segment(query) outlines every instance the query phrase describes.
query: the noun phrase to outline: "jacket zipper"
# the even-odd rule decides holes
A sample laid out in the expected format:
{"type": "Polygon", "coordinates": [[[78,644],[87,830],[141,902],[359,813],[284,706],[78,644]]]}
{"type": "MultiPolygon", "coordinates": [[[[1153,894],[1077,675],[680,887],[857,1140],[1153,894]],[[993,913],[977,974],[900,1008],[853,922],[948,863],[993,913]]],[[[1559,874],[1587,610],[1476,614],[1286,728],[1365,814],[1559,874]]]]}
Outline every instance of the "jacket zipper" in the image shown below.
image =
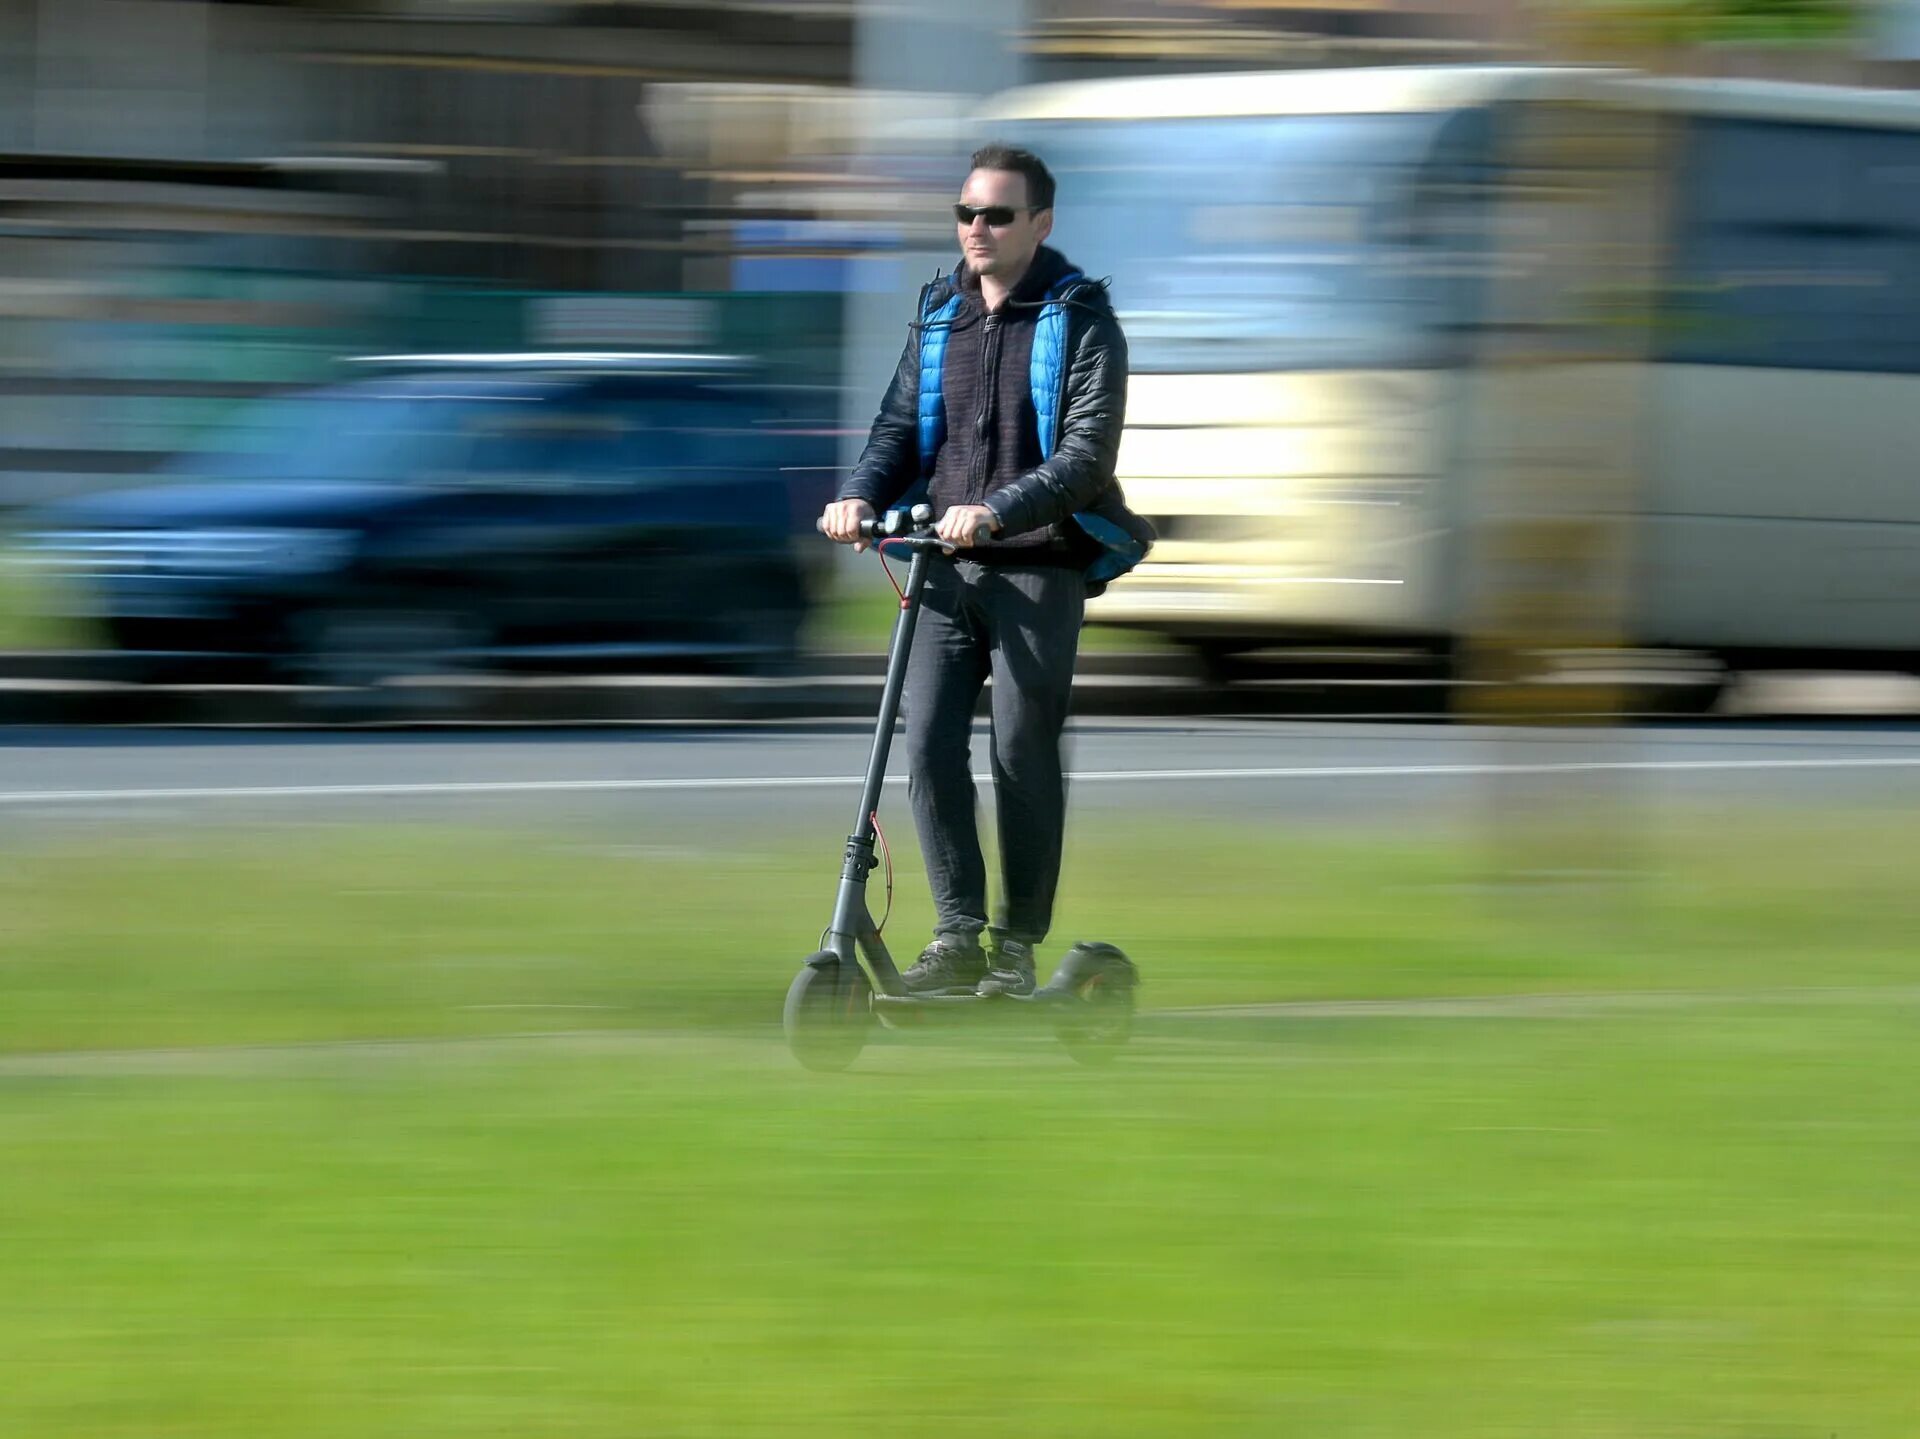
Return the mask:
{"type": "Polygon", "coordinates": [[[975,424],[972,472],[969,478],[969,503],[983,503],[992,470],[992,445],[997,404],[997,378],[1001,341],[1000,315],[989,311],[984,318],[982,336],[981,402],[975,424]]]}

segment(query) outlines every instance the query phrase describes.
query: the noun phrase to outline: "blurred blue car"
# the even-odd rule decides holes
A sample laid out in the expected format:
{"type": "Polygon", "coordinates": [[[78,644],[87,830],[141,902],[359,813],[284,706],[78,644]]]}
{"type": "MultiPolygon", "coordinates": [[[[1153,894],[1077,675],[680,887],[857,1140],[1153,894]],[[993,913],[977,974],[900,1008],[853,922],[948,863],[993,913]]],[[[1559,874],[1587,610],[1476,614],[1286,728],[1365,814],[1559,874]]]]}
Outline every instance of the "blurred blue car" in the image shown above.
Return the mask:
{"type": "Polygon", "coordinates": [[[121,648],[191,668],[254,666],[306,683],[365,683],[418,667],[624,669],[680,663],[779,666],[797,654],[813,570],[825,557],[812,523],[832,491],[837,446],[829,393],[772,385],[733,363],[697,356],[603,356],[402,358],[349,383],[251,405],[209,442],[172,462],[154,483],[81,498],[41,514],[24,539],[32,560],[56,572],[121,648]]]}

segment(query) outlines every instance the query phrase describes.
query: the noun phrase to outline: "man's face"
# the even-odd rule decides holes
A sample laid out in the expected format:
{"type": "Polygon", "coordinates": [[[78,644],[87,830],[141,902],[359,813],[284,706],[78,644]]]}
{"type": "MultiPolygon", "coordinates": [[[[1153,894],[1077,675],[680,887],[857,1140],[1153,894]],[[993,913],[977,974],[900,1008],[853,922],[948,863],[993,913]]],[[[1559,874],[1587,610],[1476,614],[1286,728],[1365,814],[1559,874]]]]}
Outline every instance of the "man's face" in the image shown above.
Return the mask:
{"type": "Polygon", "coordinates": [[[1014,211],[1011,219],[1004,225],[993,226],[984,215],[958,224],[958,237],[966,262],[973,274],[1011,280],[1024,272],[1051,231],[1052,211],[1030,212],[1026,177],[1018,172],[978,168],[968,175],[959,202],[975,209],[1005,208],[1014,211]]]}

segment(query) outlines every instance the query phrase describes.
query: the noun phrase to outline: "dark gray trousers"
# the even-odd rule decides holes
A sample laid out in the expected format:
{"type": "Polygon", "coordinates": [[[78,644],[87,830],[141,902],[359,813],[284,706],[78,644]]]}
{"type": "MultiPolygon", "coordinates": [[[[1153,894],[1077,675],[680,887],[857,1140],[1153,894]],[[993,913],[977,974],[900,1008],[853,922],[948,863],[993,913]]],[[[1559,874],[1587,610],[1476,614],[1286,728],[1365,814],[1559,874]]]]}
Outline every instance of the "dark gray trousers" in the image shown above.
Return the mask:
{"type": "Polygon", "coordinates": [[[910,798],[941,934],[977,934],[988,927],[985,866],[978,832],[970,747],[973,713],[990,674],[993,773],[1002,879],[999,910],[990,928],[1000,935],[1036,945],[1050,928],[1063,847],[1067,790],[1061,748],[1085,603],[1085,580],[1078,570],[1039,566],[989,566],[962,559],[934,561],[927,577],[907,671],[904,710],[910,798]]]}

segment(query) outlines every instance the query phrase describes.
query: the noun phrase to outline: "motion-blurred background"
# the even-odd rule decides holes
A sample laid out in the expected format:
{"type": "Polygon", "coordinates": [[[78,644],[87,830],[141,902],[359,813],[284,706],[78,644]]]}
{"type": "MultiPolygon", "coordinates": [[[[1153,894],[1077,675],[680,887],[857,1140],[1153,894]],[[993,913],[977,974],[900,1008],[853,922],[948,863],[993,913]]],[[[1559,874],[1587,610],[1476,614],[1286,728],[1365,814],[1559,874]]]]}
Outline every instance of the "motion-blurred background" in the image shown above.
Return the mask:
{"type": "Polygon", "coordinates": [[[812,656],[879,648],[887,621],[808,527],[876,410],[917,284],[954,258],[945,206],[974,144],[997,134],[1038,146],[1063,181],[1056,243],[1112,289],[1133,344],[1135,378],[1121,479],[1164,543],[1092,611],[1091,649],[1178,649],[1190,678],[1245,681],[1276,650],[1314,673],[1359,650],[1453,682],[1539,676],[1542,656],[1603,652],[1605,673],[1665,676],[1667,701],[1710,708],[1735,674],[1785,666],[1911,670],[1920,569],[1906,461],[1920,304],[1913,243],[1920,220],[1920,20],[1903,4],[1267,4],[995,0],[990,4],[246,4],[12,0],[0,9],[0,539],[0,642],[15,678],[260,679],[341,688],[427,670],[687,668],[789,674],[812,656]]]}
{"type": "MultiPolygon", "coordinates": [[[[945,1439],[1832,1439],[1920,1432],[1920,1151],[1915,882],[1920,813],[1920,4],[1815,0],[700,0],[224,4],[189,0],[0,0],[0,1439],[945,1439]],[[1047,972],[1078,939],[1120,944],[1143,975],[1134,1039],[1107,1069],[1079,1068],[1043,1030],[877,1033],[849,1074],[803,1072],[781,1042],[781,997],[830,916],[896,600],[873,556],[833,551],[811,527],[876,409],[921,282],[955,258],[951,208],[971,149],[992,137],[1033,144],[1060,178],[1055,244],[1111,288],[1133,350],[1122,481],[1161,542],[1091,606],[1068,741],[1072,818],[1047,972]]],[[[870,903],[906,962],[933,920],[895,765],[870,903]]]]}

